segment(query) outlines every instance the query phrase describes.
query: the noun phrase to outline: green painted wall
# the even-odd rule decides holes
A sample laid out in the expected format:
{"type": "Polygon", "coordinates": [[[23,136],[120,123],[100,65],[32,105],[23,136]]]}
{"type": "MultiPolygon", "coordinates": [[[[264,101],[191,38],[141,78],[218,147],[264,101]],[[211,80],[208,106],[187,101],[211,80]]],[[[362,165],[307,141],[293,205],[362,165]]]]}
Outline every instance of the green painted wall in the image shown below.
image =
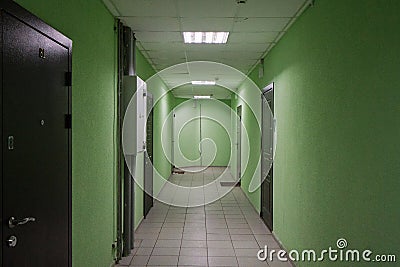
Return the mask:
{"type": "MultiPolygon", "coordinates": [[[[257,77],[258,69],[250,76],[262,87],[273,81],[276,85],[275,108],[277,123],[277,148],[274,169],[274,217],[275,233],[287,248],[307,248],[324,249],[330,246],[336,247],[335,243],[338,238],[346,238],[350,248],[370,249],[377,253],[394,253],[400,256],[399,222],[400,218],[400,166],[399,162],[400,144],[400,104],[400,62],[399,51],[400,43],[399,18],[400,2],[368,0],[351,1],[339,0],[317,0],[314,7],[306,11],[265,59],[265,76],[261,81],[257,77]]],[[[308,263],[297,264],[301,266],[365,266],[360,263],[345,264],[322,262],[314,264],[308,263]]],[[[367,266],[379,266],[370,262],[367,266]]],[[[382,264],[381,266],[395,266],[392,264],[382,264]]]]}
{"type": "Polygon", "coordinates": [[[115,154],[113,145],[114,135],[113,123],[115,106],[115,76],[114,53],[115,49],[114,19],[100,1],[96,0],[81,1],[77,0],[56,0],[52,1],[42,0],[18,0],[19,3],[49,24],[63,33],[73,40],[73,74],[72,111],[73,121],[72,134],[73,218],[73,266],[108,266],[112,261],[112,252],[111,245],[115,239],[114,232],[114,204],[113,199],[115,154]]]}
{"type": "MultiPolygon", "coordinates": [[[[261,91],[254,91],[254,84],[251,84],[251,80],[247,80],[238,88],[237,95],[232,96],[231,104],[233,112],[236,112],[238,106],[242,106],[242,122],[241,155],[241,171],[242,175],[241,180],[241,187],[252,204],[259,213],[260,209],[260,188],[253,192],[249,192],[249,185],[253,177],[260,177],[260,170],[258,166],[260,155],[261,140],[260,127],[257,121],[261,113],[261,91]]],[[[231,164],[231,170],[234,177],[237,177],[237,146],[234,145],[232,151],[233,158],[231,164]]],[[[236,115],[231,119],[232,127],[232,133],[235,144],[237,141],[237,133],[236,129],[237,125],[237,117],[236,115]]]]}
{"type": "Polygon", "coordinates": [[[230,139],[231,127],[230,123],[231,117],[231,109],[228,101],[222,101],[214,99],[209,100],[201,100],[201,117],[202,115],[201,128],[201,139],[209,139],[214,141],[215,145],[210,141],[204,141],[202,144],[202,150],[203,164],[206,164],[210,166],[228,166],[231,155],[231,144],[230,139]],[[216,148],[216,153],[213,152],[216,148]]]}
{"type": "MultiPolygon", "coordinates": [[[[172,166],[170,162],[172,150],[172,117],[168,116],[172,110],[174,103],[174,97],[172,93],[168,92],[160,97],[154,108],[153,138],[154,154],[154,166],[156,171],[154,173],[154,185],[153,183],[154,196],[157,196],[165,183],[169,178],[172,170],[172,166]]],[[[158,88],[165,88],[165,84],[159,81],[159,85],[158,88]]],[[[161,89],[158,94],[159,95],[165,89],[161,89]]]]}

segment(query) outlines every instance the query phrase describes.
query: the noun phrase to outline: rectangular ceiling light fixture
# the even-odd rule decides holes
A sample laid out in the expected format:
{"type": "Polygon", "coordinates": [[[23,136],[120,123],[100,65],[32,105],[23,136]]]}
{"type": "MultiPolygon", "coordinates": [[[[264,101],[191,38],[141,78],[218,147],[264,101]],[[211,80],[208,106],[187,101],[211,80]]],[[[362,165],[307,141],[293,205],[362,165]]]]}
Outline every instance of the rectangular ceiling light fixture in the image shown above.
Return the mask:
{"type": "Polygon", "coordinates": [[[208,44],[226,44],[229,36],[229,32],[183,32],[184,40],[185,43],[190,44],[194,43],[195,44],[199,44],[203,43],[208,44]]]}
{"type": "Polygon", "coordinates": [[[194,99],[209,99],[212,97],[210,95],[206,95],[198,96],[196,95],[195,94],[194,99]]]}
{"type": "Polygon", "coordinates": [[[192,83],[191,81],[192,85],[216,85],[216,82],[214,81],[192,81],[192,83]]]}

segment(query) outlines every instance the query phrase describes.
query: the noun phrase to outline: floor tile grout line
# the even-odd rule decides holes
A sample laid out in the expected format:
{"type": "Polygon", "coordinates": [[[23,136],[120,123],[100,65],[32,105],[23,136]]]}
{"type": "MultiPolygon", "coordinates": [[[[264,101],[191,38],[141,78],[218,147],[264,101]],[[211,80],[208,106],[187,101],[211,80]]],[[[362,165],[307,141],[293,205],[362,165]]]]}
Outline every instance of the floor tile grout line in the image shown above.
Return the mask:
{"type": "MultiPolygon", "coordinates": [[[[230,190],[222,199],[226,197],[225,202],[220,199],[209,204],[215,204],[217,203],[215,211],[219,211],[218,207],[220,207],[220,212],[207,212],[207,205],[202,205],[202,211],[204,214],[204,219],[198,219],[205,224],[205,231],[207,266],[208,266],[212,263],[208,260],[211,256],[208,252],[208,242],[211,241],[208,237],[208,226],[207,221],[210,219],[216,219],[223,218],[229,235],[229,239],[235,256],[236,264],[239,265],[238,255],[237,254],[233,242],[232,235],[235,233],[230,229],[242,229],[240,228],[230,228],[227,222],[236,223],[234,219],[243,219],[251,232],[249,233],[257,243],[259,242],[255,238],[255,234],[250,226],[250,222],[254,216],[249,213],[248,206],[250,205],[242,203],[250,200],[242,198],[243,192],[241,190],[230,190]],[[241,212],[235,217],[236,213],[228,212],[233,209],[237,209],[241,212]],[[215,216],[213,215],[221,214],[224,217],[215,216]]],[[[166,213],[163,217],[160,231],[157,235],[156,243],[160,239],[163,230],[167,229],[166,225],[167,221],[168,215],[175,213],[172,205],[168,205],[166,208],[166,213]]],[[[183,230],[188,226],[189,214],[196,214],[196,212],[189,212],[190,207],[186,207],[183,218],[183,230]]],[[[184,255],[181,255],[183,244],[183,231],[181,239],[180,237],[180,242],[177,265],[179,266],[179,258],[184,255]]],[[[150,255],[146,262],[149,263],[150,259],[154,252],[156,244],[154,244],[150,255]]],[[[202,173],[202,180],[204,185],[208,173],[202,173]]],[[[192,220],[195,224],[197,220],[196,216],[190,216],[190,220],[192,220]]],[[[216,169],[210,169],[211,173],[215,174],[216,169]]],[[[203,189],[203,202],[205,202],[205,193],[203,189]]],[[[243,223],[238,220],[237,223],[243,223]]],[[[178,212],[175,214],[182,214],[178,212]]],[[[132,258],[130,263],[132,265],[132,258]]],[[[187,197],[190,198],[191,194],[187,197]]],[[[268,262],[266,266],[269,266],[268,262]]]]}
{"type": "Polygon", "coordinates": [[[170,206],[168,206],[168,209],[166,215],[164,219],[164,222],[162,223],[160,231],[157,236],[156,241],[152,249],[148,260],[146,264],[146,267],[149,263],[150,259],[153,255],[154,250],[159,239],[159,237],[163,228],[164,228],[164,223],[165,223],[169,212],[170,206]]]}
{"type": "MultiPolygon", "coordinates": [[[[235,259],[238,266],[239,266],[238,261],[236,254],[236,253],[233,242],[232,238],[231,233],[229,230],[228,223],[226,216],[226,215],[223,208],[222,208],[223,209],[222,211],[224,214],[225,221],[227,226],[228,232],[232,247],[233,251],[235,255],[235,259]]],[[[237,201],[236,202],[237,204],[237,201]]]]}

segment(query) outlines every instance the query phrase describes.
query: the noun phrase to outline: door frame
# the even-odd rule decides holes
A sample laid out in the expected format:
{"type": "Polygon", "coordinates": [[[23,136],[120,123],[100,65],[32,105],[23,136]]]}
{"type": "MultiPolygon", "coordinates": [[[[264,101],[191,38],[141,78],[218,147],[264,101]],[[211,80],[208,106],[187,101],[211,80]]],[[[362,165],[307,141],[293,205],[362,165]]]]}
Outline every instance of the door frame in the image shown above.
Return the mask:
{"type": "Polygon", "coordinates": [[[146,97],[147,106],[146,137],[146,151],[144,151],[144,159],[143,163],[144,169],[144,180],[143,185],[144,189],[143,200],[143,217],[145,218],[150,210],[154,204],[153,190],[154,184],[153,170],[154,162],[154,147],[153,149],[154,142],[154,138],[153,134],[154,130],[154,114],[153,103],[154,99],[152,94],[147,90],[146,97]],[[149,147],[148,143],[149,139],[147,138],[149,133],[148,132],[149,128],[148,127],[148,123],[151,118],[152,131],[150,132],[151,138],[151,155],[147,152],[149,147]],[[147,193],[146,190],[148,184],[151,186],[151,192],[147,193]],[[151,166],[151,173],[149,173],[149,169],[147,166],[149,163],[151,166]],[[149,183],[149,179],[152,181],[149,183]],[[151,99],[151,101],[148,100],[151,99]]]}
{"type": "MultiPolygon", "coordinates": [[[[0,12],[5,12],[28,25],[54,41],[68,50],[68,72],[65,73],[65,85],[68,90],[68,112],[65,119],[66,125],[65,125],[68,132],[68,266],[72,266],[72,122],[71,118],[72,110],[72,40],[53,28],[37,17],[13,1],[8,0],[6,1],[0,1],[0,12]]],[[[0,214],[3,213],[2,207],[3,201],[1,196],[0,198],[0,214]]],[[[0,76],[2,81],[3,66],[0,63],[0,76]]],[[[0,235],[2,242],[4,241],[3,236],[2,227],[0,227],[0,235]]],[[[3,262],[3,252],[1,248],[0,253],[0,262],[3,262]]],[[[0,43],[0,51],[3,51],[3,41],[1,38],[0,43]]],[[[3,35],[3,28],[0,26],[0,39],[3,35]]],[[[3,191],[2,185],[3,177],[1,177],[0,192],[3,191]]],[[[0,168],[0,172],[3,173],[3,167],[1,163],[0,168]]],[[[0,91],[3,91],[2,83],[0,83],[0,91]]],[[[1,162],[3,162],[2,152],[0,155],[1,162]]],[[[3,140],[2,130],[0,136],[1,140],[3,140]]],[[[5,149],[2,141],[2,151],[5,149]]],[[[0,57],[2,61],[2,53],[0,53],[0,57]]],[[[0,99],[0,105],[2,105],[2,99],[0,99]]],[[[2,122],[2,113],[0,119],[2,122]]]]}
{"type": "Polygon", "coordinates": [[[201,100],[197,99],[190,98],[185,100],[177,106],[173,108],[172,113],[173,114],[172,121],[172,143],[172,155],[171,153],[173,171],[188,171],[188,167],[202,167],[202,145],[200,144],[202,133],[201,129],[202,125],[202,121],[201,100]],[[193,139],[198,140],[199,146],[198,154],[198,158],[192,162],[188,165],[186,159],[183,159],[182,154],[180,150],[180,142],[179,137],[183,129],[187,129],[187,122],[195,122],[196,120],[200,121],[196,125],[197,127],[192,131],[198,135],[193,139]],[[186,108],[186,106],[192,105],[192,109],[194,109],[196,113],[189,120],[182,124],[181,119],[182,108],[186,108]]]}
{"type": "MultiPolygon", "coordinates": [[[[273,190],[273,186],[274,182],[273,175],[273,160],[272,160],[271,165],[269,172],[270,173],[272,177],[271,182],[271,222],[269,223],[265,222],[263,218],[263,206],[265,201],[263,196],[264,196],[263,178],[262,170],[260,175],[261,183],[261,196],[260,194],[261,202],[261,207],[260,216],[267,225],[267,226],[272,232],[273,228],[273,195],[274,197],[273,190]]],[[[273,110],[271,110],[274,115],[275,113],[275,106],[274,101],[275,87],[274,82],[272,82],[264,88],[263,89],[261,93],[261,121],[262,123],[263,121],[263,115],[264,117],[263,108],[264,103],[263,98],[264,98],[264,94],[270,91],[272,91],[273,110]]],[[[273,125],[273,131],[272,129],[273,134],[272,139],[272,158],[273,158],[274,153],[275,137],[275,132],[274,125],[273,125]]],[[[261,159],[262,161],[263,137],[262,139],[263,131],[263,126],[261,122],[261,146],[260,152],[261,154],[261,159]]],[[[274,124],[275,123],[273,119],[272,123],[274,124]]]]}
{"type": "Polygon", "coordinates": [[[242,105],[240,105],[236,107],[236,141],[237,163],[236,170],[237,182],[236,186],[241,186],[242,166],[241,167],[242,155],[242,144],[241,140],[242,134],[242,126],[241,128],[242,120],[242,112],[243,108],[242,105]]]}

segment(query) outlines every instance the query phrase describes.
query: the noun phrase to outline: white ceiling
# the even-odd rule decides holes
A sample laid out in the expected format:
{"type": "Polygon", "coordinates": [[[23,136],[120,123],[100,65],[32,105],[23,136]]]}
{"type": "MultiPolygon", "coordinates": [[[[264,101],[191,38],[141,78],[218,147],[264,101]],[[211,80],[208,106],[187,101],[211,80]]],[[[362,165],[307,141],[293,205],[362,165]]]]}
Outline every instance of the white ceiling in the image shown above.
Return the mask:
{"type": "MultiPolygon", "coordinates": [[[[213,61],[229,65],[246,74],[250,71],[278,40],[297,16],[309,0],[249,0],[244,4],[237,4],[237,0],[103,0],[105,4],[113,14],[133,29],[140,49],[157,72],[175,64],[193,61],[213,61]],[[229,31],[230,35],[227,44],[184,44],[182,31],[229,31]]],[[[189,92],[189,86],[175,92],[176,96],[179,92],[189,92]]]]}
{"type": "Polygon", "coordinates": [[[216,99],[231,99],[231,95],[232,93],[228,89],[218,86],[197,86],[189,84],[185,84],[187,85],[180,86],[173,90],[175,96],[183,98],[191,98],[195,95],[209,95],[216,99]]]}

